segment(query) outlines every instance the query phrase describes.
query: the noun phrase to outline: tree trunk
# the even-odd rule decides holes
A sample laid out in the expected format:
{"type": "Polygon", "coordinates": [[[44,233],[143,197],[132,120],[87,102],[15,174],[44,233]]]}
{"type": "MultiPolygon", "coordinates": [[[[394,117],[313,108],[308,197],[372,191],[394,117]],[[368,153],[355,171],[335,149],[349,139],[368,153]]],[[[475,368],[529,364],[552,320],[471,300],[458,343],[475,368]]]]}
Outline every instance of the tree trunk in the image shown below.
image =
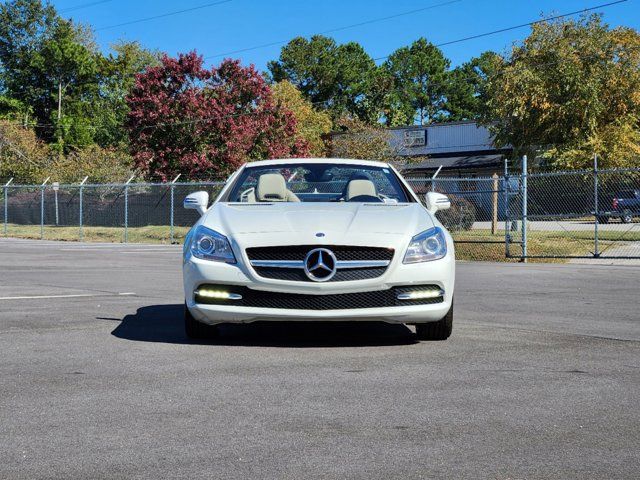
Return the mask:
{"type": "Polygon", "coordinates": [[[62,143],[62,132],[60,122],[61,124],[62,108],[62,81],[63,80],[59,79],[58,86],[58,102],[57,121],[58,141],[59,157],[63,156],[62,155],[62,149],[61,151],[62,143]]]}
{"type": "Polygon", "coordinates": [[[59,80],[58,85],[58,104],[57,119],[59,123],[61,119],[62,97],[62,85],[61,80],[59,80]]]}

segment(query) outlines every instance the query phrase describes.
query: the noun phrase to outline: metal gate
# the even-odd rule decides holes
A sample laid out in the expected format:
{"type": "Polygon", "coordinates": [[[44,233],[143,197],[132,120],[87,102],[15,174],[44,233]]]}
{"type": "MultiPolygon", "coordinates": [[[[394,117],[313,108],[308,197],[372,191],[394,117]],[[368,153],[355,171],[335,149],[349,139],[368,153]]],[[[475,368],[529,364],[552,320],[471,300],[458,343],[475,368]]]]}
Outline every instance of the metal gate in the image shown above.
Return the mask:
{"type": "Polygon", "coordinates": [[[505,247],[507,258],[534,259],[574,258],[579,259],[640,259],[640,169],[598,170],[596,158],[593,169],[589,170],[527,174],[526,156],[522,162],[523,171],[514,176],[505,171],[505,247]]]}

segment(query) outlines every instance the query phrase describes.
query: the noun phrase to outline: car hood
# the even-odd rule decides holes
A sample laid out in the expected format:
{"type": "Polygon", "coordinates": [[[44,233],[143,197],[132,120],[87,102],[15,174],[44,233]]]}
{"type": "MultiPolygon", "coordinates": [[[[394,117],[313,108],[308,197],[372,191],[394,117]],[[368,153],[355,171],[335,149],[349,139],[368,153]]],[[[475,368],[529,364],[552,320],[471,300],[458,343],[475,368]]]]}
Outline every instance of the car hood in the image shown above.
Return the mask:
{"type": "Polygon", "coordinates": [[[366,237],[375,238],[376,235],[413,235],[434,225],[431,215],[418,203],[400,204],[330,203],[301,203],[260,203],[248,204],[218,203],[211,208],[203,221],[204,225],[232,237],[251,235],[261,237],[276,235],[291,244],[313,238],[318,242],[318,236],[326,241],[342,242],[351,239],[366,237]]]}

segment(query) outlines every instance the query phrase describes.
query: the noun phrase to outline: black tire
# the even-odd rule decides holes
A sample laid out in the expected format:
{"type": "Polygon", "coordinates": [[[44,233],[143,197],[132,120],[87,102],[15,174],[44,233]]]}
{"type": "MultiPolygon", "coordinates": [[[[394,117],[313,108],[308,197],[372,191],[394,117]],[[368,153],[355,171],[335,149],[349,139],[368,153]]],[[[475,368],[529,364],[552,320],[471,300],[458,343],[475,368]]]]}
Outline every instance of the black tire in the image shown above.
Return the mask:
{"type": "Polygon", "coordinates": [[[452,333],[453,315],[454,306],[453,308],[453,301],[451,307],[444,318],[439,321],[420,324],[416,324],[416,335],[419,340],[440,341],[448,339],[452,333]]]}
{"type": "Polygon", "coordinates": [[[185,304],[184,311],[184,320],[185,332],[188,338],[196,340],[209,339],[217,337],[219,332],[218,326],[205,324],[196,320],[191,314],[185,304]]]}
{"type": "Polygon", "coordinates": [[[626,223],[624,224],[630,223],[633,221],[633,217],[631,211],[629,210],[624,210],[622,213],[621,219],[622,223],[626,223]]]}

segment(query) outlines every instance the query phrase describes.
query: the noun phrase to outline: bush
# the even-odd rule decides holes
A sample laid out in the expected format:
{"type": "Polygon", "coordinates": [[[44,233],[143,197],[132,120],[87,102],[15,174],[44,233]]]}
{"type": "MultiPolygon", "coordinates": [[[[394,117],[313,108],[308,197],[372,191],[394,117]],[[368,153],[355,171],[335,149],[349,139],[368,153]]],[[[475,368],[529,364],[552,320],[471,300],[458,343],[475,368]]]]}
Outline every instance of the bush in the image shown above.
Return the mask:
{"type": "Polygon", "coordinates": [[[474,205],[467,200],[459,196],[453,195],[447,195],[451,203],[451,208],[447,210],[437,211],[436,216],[441,223],[449,230],[454,231],[465,231],[471,229],[476,219],[476,210],[474,205]]]}
{"type": "Polygon", "coordinates": [[[90,177],[90,182],[99,183],[124,182],[132,173],[132,159],[126,152],[113,148],[107,149],[94,145],[74,150],[64,155],[52,151],[50,147],[38,139],[32,128],[26,128],[11,122],[0,120],[0,178],[4,181],[14,177],[14,183],[33,184],[41,184],[45,178],[50,177],[52,182],[56,181],[62,183],[78,183],[86,176],[90,177]]]}
{"type": "Polygon", "coordinates": [[[342,158],[374,160],[394,163],[398,161],[399,157],[397,149],[391,145],[391,133],[380,126],[371,126],[357,119],[346,117],[341,117],[336,122],[336,127],[340,132],[333,135],[331,139],[330,153],[332,157],[342,158]]]}
{"type": "Polygon", "coordinates": [[[107,149],[92,145],[69,153],[68,155],[53,159],[49,168],[51,175],[51,180],[63,183],[79,183],[85,176],[89,176],[90,183],[118,183],[126,181],[133,171],[131,157],[125,153],[116,149],[107,149]]]}
{"type": "Polygon", "coordinates": [[[40,183],[46,178],[49,151],[47,146],[37,138],[33,128],[25,128],[9,120],[0,120],[0,179],[7,180],[14,177],[14,183],[40,183]]]}

